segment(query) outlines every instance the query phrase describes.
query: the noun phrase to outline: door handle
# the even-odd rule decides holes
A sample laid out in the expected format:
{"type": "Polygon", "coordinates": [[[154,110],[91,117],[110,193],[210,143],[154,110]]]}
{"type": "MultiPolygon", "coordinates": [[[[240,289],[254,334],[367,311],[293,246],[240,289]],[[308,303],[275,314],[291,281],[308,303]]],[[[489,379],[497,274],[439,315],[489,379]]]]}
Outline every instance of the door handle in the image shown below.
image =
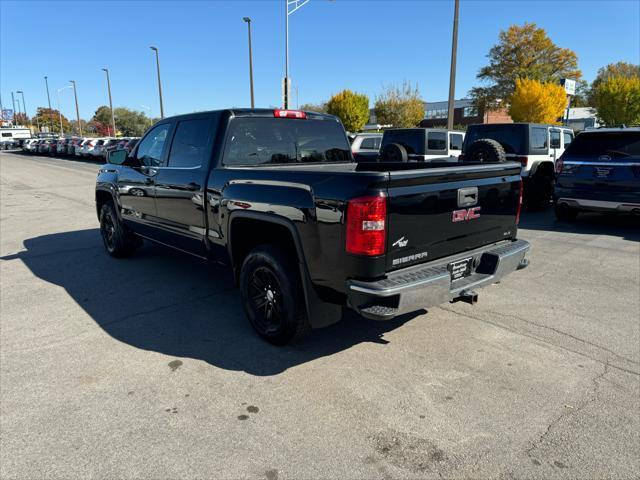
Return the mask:
{"type": "Polygon", "coordinates": [[[195,191],[200,190],[200,185],[199,185],[194,182],[189,182],[191,183],[187,184],[187,190],[191,191],[195,191]]]}

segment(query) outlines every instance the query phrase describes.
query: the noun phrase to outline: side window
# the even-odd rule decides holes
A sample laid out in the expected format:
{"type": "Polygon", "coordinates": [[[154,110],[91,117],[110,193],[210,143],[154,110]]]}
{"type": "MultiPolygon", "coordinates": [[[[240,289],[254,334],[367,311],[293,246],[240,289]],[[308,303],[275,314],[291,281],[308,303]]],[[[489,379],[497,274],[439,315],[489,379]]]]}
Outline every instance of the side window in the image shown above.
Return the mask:
{"type": "Polygon", "coordinates": [[[375,138],[373,137],[367,137],[362,140],[360,148],[363,149],[371,150],[375,150],[376,149],[375,144],[375,138]]]}
{"type": "Polygon", "coordinates": [[[375,150],[380,150],[381,145],[382,137],[375,137],[374,140],[374,146],[375,150]]]}
{"type": "Polygon", "coordinates": [[[532,150],[547,150],[548,146],[548,129],[543,127],[531,127],[531,133],[530,146],[532,150]]]}
{"type": "Polygon", "coordinates": [[[136,158],[140,161],[142,165],[149,166],[159,166],[162,161],[162,155],[171,124],[163,124],[154,128],[141,142],[137,151],[136,158]]]}
{"type": "Polygon", "coordinates": [[[550,147],[556,149],[561,147],[561,144],[560,140],[561,136],[559,130],[551,130],[550,135],[550,147]]]}
{"type": "Polygon", "coordinates": [[[211,130],[210,127],[211,122],[208,118],[183,121],[178,123],[172,144],[168,162],[168,167],[186,168],[199,167],[203,162],[211,130]]]}
{"type": "Polygon", "coordinates": [[[443,132],[428,132],[428,150],[443,150],[443,151],[447,149],[447,133],[443,132]]]}
{"type": "Polygon", "coordinates": [[[563,137],[564,135],[564,147],[565,149],[570,145],[573,140],[573,135],[569,132],[564,132],[563,137]]]}
{"type": "Polygon", "coordinates": [[[462,150],[463,139],[463,135],[459,134],[450,134],[450,150],[462,150]]]}

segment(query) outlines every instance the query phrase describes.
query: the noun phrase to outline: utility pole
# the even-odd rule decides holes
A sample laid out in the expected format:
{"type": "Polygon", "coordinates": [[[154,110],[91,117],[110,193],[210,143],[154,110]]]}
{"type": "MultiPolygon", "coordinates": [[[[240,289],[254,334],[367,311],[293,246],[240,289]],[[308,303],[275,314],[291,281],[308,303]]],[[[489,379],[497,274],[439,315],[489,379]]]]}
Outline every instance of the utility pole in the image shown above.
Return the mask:
{"type": "Polygon", "coordinates": [[[252,50],[252,44],[251,25],[251,21],[250,17],[244,17],[243,20],[247,23],[248,27],[248,35],[249,57],[249,65],[250,87],[250,93],[251,107],[253,110],[254,106],[254,87],[253,83],[252,50]]]}
{"type": "MultiPolygon", "coordinates": [[[[52,111],[51,104],[49,90],[48,81],[48,77],[46,76],[44,76],[46,87],[47,96],[48,102],[49,114],[51,114],[51,109],[52,111]]],[[[50,117],[50,130],[52,130],[53,124],[53,120],[51,115],[50,117]]]]}
{"type": "Polygon", "coordinates": [[[77,93],[76,83],[74,80],[70,80],[70,82],[73,86],[75,101],[76,110],[78,127],[79,132],[79,136],[82,137],[82,131],[80,118],[79,111],[77,93]]]}
{"type": "Polygon", "coordinates": [[[113,136],[117,138],[116,130],[114,112],[112,102],[112,98],[110,84],[109,70],[106,68],[102,68],[102,70],[106,73],[108,92],[109,103],[111,114],[112,125],[113,131],[113,136]]]}
{"type": "Polygon", "coordinates": [[[157,69],[157,75],[159,95],[160,105],[160,115],[161,119],[164,118],[163,102],[161,82],[160,76],[159,55],[159,53],[157,47],[152,46],[149,48],[155,52],[157,69]]]}
{"type": "Polygon", "coordinates": [[[453,30],[452,41],[451,63],[450,72],[450,78],[449,91],[448,106],[447,129],[452,131],[454,124],[455,89],[456,66],[457,58],[458,20],[459,14],[459,0],[455,0],[453,30]]]}

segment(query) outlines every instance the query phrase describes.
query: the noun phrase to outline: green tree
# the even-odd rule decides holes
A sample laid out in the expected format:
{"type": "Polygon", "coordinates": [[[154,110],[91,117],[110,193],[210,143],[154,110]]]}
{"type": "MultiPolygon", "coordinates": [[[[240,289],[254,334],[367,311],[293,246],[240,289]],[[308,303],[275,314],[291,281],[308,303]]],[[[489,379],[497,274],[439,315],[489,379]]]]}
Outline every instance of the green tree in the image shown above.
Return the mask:
{"type": "Polygon", "coordinates": [[[304,104],[299,107],[300,110],[305,111],[323,113],[327,113],[327,105],[326,101],[321,103],[317,104],[310,103],[304,104]]]}
{"type": "Polygon", "coordinates": [[[141,136],[149,126],[150,121],[143,112],[131,110],[131,109],[121,107],[114,109],[116,128],[119,134],[126,136],[141,136]]]}
{"type": "Polygon", "coordinates": [[[369,99],[366,95],[357,93],[346,89],[331,97],[327,104],[327,113],[334,115],[340,118],[346,130],[350,132],[357,132],[362,130],[369,117],[369,99]]]}
{"type": "Polygon", "coordinates": [[[481,111],[499,106],[501,101],[508,99],[514,92],[516,79],[526,78],[545,83],[556,83],[563,78],[580,79],[582,75],[577,66],[577,55],[572,50],[559,47],[549,38],[545,30],[537,27],[535,23],[526,23],[522,26],[512,25],[505,31],[500,32],[498,44],[494,45],[488,55],[490,64],[480,69],[477,78],[489,85],[482,87],[476,87],[471,90],[470,94],[475,104],[481,111]]]}
{"type": "Polygon", "coordinates": [[[392,86],[385,88],[382,94],[376,97],[374,110],[379,124],[402,128],[413,127],[417,126],[424,117],[424,103],[421,97],[417,86],[413,88],[410,82],[405,81],[401,86],[392,86]]]}
{"type": "Polygon", "coordinates": [[[516,79],[515,86],[515,92],[510,98],[509,116],[516,122],[527,122],[553,124],[557,124],[562,115],[567,103],[566,93],[563,87],[556,83],[543,83],[535,80],[525,79],[516,79]]]}
{"type": "Polygon", "coordinates": [[[631,77],[623,76],[610,76],[610,77],[598,83],[592,90],[592,95],[594,102],[594,106],[597,110],[598,116],[605,125],[612,126],[623,124],[636,124],[640,123],[640,76],[631,77]]]}

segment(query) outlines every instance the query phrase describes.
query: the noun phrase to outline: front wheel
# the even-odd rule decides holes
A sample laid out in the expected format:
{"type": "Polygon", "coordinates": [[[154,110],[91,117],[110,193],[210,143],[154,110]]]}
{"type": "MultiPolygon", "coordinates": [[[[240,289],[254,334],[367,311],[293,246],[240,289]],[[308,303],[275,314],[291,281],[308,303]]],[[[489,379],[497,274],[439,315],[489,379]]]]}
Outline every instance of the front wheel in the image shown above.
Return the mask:
{"type": "Polygon", "coordinates": [[[272,344],[282,346],[299,339],[305,335],[310,329],[304,305],[304,295],[301,287],[300,276],[293,261],[278,248],[270,245],[263,245],[253,249],[244,260],[240,274],[240,288],[243,307],[252,326],[258,334],[272,344]]]}
{"type": "Polygon", "coordinates": [[[132,254],[138,243],[135,237],[126,231],[124,226],[118,218],[114,206],[110,203],[106,203],[101,207],[100,214],[100,230],[104,245],[107,251],[111,256],[120,258],[128,256],[132,254]]]}

